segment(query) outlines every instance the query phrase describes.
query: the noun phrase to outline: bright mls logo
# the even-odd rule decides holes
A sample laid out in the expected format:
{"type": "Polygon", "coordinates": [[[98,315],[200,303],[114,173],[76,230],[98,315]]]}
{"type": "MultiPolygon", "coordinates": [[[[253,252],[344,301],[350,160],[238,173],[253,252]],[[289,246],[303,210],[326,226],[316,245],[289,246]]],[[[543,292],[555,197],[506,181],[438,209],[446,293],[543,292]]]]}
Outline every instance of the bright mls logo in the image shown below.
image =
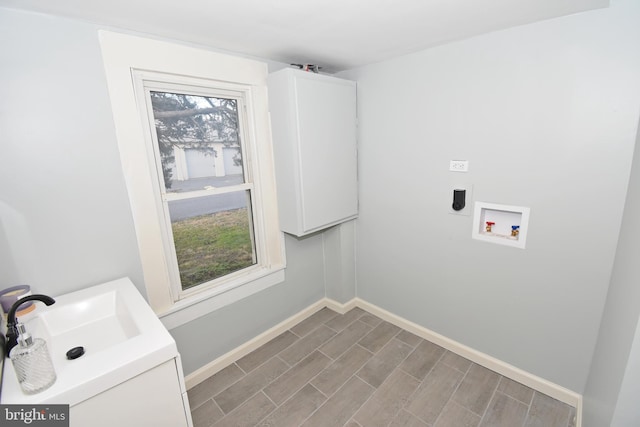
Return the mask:
{"type": "Polygon", "coordinates": [[[1,426],[27,426],[50,427],[69,427],[69,405],[0,405],[1,418],[3,422],[1,426]]]}

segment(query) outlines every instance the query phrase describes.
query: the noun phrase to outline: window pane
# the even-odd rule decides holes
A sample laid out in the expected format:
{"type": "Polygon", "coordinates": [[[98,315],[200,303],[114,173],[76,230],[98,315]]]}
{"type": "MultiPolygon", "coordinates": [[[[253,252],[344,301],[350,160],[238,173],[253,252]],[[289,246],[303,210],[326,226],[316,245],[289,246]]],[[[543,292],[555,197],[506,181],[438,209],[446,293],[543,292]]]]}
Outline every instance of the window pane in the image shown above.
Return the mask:
{"type": "Polygon", "coordinates": [[[250,191],[239,191],[228,193],[168,202],[174,242],[182,288],[186,289],[218,278],[253,265],[257,263],[251,211],[250,191]]]}
{"type": "Polygon", "coordinates": [[[244,182],[241,143],[239,130],[238,103],[236,99],[231,99],[164,92],[151,91],[150,94],[166,192],[184,192],[239,184],[244,182]]]}

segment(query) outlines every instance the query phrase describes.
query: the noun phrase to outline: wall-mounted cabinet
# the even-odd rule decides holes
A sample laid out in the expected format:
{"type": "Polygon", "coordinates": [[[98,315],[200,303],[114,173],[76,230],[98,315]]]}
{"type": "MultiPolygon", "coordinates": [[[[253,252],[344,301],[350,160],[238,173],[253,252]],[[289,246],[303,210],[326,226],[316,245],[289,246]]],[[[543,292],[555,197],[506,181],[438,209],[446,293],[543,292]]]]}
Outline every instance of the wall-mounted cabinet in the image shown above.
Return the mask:
{"type": "Polygon", "coordinates": [[[294,69],[283,69],[270,75],[268,81],[275,164],[281,229],[290,234],[301,236],[324,229],[356,217],[358,213],[357,186],[356,105],[356,82],[294,69]]]}
{"type": "Polygon", "coordinates": [[[525,207],[513,206],[481,202],[475,202],[472,238],[498,244],[516,247],[524,249],[528,232],[529,212],[529,208],[525,207]]]}

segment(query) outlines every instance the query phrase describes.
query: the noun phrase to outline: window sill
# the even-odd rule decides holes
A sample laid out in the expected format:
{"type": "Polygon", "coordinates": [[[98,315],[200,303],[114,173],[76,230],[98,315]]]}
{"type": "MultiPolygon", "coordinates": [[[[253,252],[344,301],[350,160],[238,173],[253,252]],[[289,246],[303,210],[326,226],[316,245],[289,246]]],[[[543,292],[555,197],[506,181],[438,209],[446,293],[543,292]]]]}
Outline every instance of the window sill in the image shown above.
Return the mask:
{"type": "Polygon", "coordinates": [[[165,327],[170,330],[185,324],[205,315],[284,281],[285,277],[284,266],[277,269],[266,269],[251,276],[250,280],[240,284],[236,282],[218,286],[186,298],[175,303],[170,309],[158,314],[165,327]]]}

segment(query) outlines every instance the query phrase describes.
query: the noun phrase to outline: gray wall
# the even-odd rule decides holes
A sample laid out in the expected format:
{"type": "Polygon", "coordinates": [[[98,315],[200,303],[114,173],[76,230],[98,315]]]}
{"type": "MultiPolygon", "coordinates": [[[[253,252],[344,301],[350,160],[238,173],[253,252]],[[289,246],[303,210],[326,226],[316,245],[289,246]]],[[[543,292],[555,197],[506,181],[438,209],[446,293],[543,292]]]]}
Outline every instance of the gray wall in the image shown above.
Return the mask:
{"type": "Polygon", "coordinates": [[[355,229],[357,220],[353,220],[328,229],[323,234],[325,269],[324,274],[325,280],[326,296],[331,299],[340,303],[346,303],[356,297],[356,289],[355,285],[356,281],[355,272],[356,267],[355,252],[355,229]]]}
{"type": "MultiPolygon", "coordinates": [[[[640,425],[640,411],[637,400],[640,395],[640,329],[637,325],[631,350],[629,354],[628,362],[626,368],[614,412],[611,427],[635,427],[640,425]]],[[[584,422],[584,427],[589,425],[593,426],[600,425],[588,418],[590,423],[584,422]]]]}
{"type": "Polygon", "coordinates": [[[597,427],[609,425],[615,412],[615,421],[611,426],[628,427],[640,425],[640,412],[637,407],[640,388],[640,331],[637,327],[640,313],[640,133],[639,131],[636,146],[623,219],[610,286],[590,373],[584,395],[584,427],[597,427]]]}
{"type": "Polygon", "coordinates": [[[137,250],[136,238],[121,167],[98,41],[94,27],[54,18],[0,9],[0,129],[2,166],[0,170],[0,235],[4,235],[0,245],[0,288],[17,283],[28,283],[34,291],[56,295],[124,276],[130,276],[142,291],[142,272],[137,250]]]}
{"type": "Polygon", "coordinates": [[[170,331],[177,342],[186,372],[191,372],[240,345],[303,309],[316,302],[325,296],[323,269],[323,257],[322,234],[299,239],[287,235],[285,242],[287,254],[287,266],[285,282],[248,297],[238,302],[222,308],[170,331]]]}
{"type": "Polygon", "coordinates": [[[446,336],[579,393],[584,390],[609,283],[623,210],[640,105],[640,1],[612,1],[611,7],[492,33],[343,73],[358,81],[359,122],[360,216],[357,222],[357,296],[446,336]],[[471,182],[476,201],[531,207],[527,246],[525,250],[471,240],[471,216],[450,215],[451,191],[458,181],[471,182]],[[447,171],[451,159],[469,159],[471,169],[466,175],[447,171]]]}
{"type": "MultiPolygon", "coordinates": [[[[99,45],[95,26],[71,20],[0,8],[0,155],[3,161],[0,170],[0,289],[19,283],[27,283],[36,291],[54,296],[123,276],[129,276],[144,294],[143,278],[129,202],[121,167],[99,45]]],[[[176,340],[183,359],[185,373],[190,373],[325,296],[322,235],[303,240],[286,237],[288,264],[285,282],[171,331],[176,340]]],[[[268,63],[273,71],[281,64],[268,63]]]]}

